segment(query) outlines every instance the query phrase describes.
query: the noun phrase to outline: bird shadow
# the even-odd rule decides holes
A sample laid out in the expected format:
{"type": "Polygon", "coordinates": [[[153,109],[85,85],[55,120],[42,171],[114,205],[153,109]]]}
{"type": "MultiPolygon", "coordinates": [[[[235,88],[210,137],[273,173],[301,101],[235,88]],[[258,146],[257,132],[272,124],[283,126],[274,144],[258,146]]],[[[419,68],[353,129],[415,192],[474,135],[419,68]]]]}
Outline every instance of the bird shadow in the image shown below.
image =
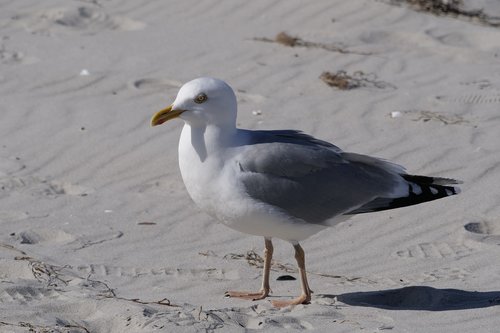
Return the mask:
{"type": "Polygon", "coordinates": [[[337,300],[349,305],[369,307],[396,310],[411,310],[444,311],[482,308],[500,305],[500,291],[489,291],[483,292],[459,290],[460,289],[439,289],[426,286],[409,286],[401,288],[386,290],[347,293],[339,295],[323,295],[323,297],[332,298],[336,297],[337,300]]]}

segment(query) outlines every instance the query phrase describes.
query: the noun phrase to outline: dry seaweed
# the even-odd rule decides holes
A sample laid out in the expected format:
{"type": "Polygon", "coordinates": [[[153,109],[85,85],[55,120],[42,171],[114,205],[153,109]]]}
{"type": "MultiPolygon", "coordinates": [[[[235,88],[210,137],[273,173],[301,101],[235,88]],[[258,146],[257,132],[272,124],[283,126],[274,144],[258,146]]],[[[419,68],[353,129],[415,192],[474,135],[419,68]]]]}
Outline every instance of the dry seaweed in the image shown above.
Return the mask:
{"type": "Polygon", "coordinates": [[[500,27],[500,17],[487,15],[482,9],[468,10],[463,7],[463,0],[387,0],[386,2],[392,5],[407,5],[412,9],[421,12],[428,13],[439,16],[449,16],[476,22],[493,27],[500,27]]]}
{"type": "Polygon", "coordinates": [[[446,125],[450,125],[468,123],[468,121],[464,120],[463,117],[456,115],[452,115],[448,116],[440,114],[435,112],[429,111],[420,111],[418,117],[413,121],[421,121],[426,122],[432,120],[438,121],[441,122],[446,125]]]}
{"type": "Polygon", "coordinates": [[[46,326],[34,324],[27,322],[10,323],[5,321],[0,321],[0,326],[8,326],[20,328],[25,329],[29,329],[25,332],[48,333],[58,332],[61,333],[77,333],[81,332],[90,333],[90,330],[83,326],[76,324],[68,324],[52,326],[46,326]]]}
{"type": "Polygon", "coordinates": [[[321,74],[319,78],[328,85],[332,87],[336,88],[340,90],[349,90],[363,87],[383,89],[389,88],[392,89],[396,89],[395,85],[382,81],[378,81],[376,75],[372,73],[368,74],[361,71],[357,71],[350,75],[346,72],[341,70],[334,73],[326,71],[321,74]]]}
{"type": "Polygon", "coordinates": [[[357,51],[349,50],[340,45],[334,44],[327,44],[307,41],[300,38],[296,37],[290,35],[285,32],[279,32],[274,39],[263,37],[257,37],[252,40],[264,42],[277,43],[289,47],[295,47],[316,48],[323,49],[328,51],[341,53],[346,54],[369,55],[373,54],[370,52],[361,52],[357,51]]]}
{"type": "Polygon", "coordinates": [[[438,121],[446,125],[450,125],[470,123],[462,117],[458,115],[446,115],[431,111],[425,110],[421,110],[416,112],[414,111],[410,113],[416,113],[417,117],[412,120],[415,121],[421,121],[426,122],[431,121],[438,121]]]}
{"type": "MultiPolygon", "coordinates": [[[[460,115],[452,114],[445,114],[433,111],[427,110],[406,110],[404,111],[395,111],[394,113],[401,115],[413,115],[412,121],[420,121],[424,122],[435,121],[443,123],[445,125],[453,125],[466,124],[471,123],[460,115]]],[[[396,116],[391,116],[394,118],[396,116]]]]}

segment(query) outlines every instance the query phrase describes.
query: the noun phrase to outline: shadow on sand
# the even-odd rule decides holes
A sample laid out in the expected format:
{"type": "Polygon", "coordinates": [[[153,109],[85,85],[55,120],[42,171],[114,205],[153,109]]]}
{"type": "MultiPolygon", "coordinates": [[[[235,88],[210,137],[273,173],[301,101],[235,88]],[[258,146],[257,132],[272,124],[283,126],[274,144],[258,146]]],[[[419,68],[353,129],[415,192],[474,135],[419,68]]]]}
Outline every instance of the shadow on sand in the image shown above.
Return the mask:
{"type": "MultiPolygon", "coordinates": [[[[336,296],[338,300],[346,304],[357,306],[371,307],[396,310],[416,310],[439,311],[457,310],[483,308],[500,305],[500,291],[477,292],[454,289],[438,289],[426,286],[410,286],[404,288],[376,291],[347,293],[336,296]]],[[[325,297],[336,297],[332,295],[322,295],[325,297]]]]}

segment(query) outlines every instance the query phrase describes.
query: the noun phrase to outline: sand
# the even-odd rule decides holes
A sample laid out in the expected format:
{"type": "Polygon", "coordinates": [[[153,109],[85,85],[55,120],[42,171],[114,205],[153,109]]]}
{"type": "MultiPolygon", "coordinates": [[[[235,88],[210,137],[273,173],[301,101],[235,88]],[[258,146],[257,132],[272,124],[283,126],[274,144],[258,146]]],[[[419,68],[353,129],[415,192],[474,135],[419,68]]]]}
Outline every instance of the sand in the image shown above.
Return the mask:
{"type": "MultiPolygon", "coordinates": [[[[233,332],[260,329],[271,332],[311,330],[330,332],[493,332],[499,327],[500,283],[500,115],[500,27],[466,16],[431,15],[391,1],[237,1],[28,0],[0,2],[0,332],[233,332]],[[300,129],[350,151],[382,157],[406,166],[410,173],[450,177],[464,180],[461,195],[422,205],[356,217],[303,241],[313,296],[311,304],[276,310],[266,300],[255,302],[223,298],[224,290],[255,289],[260,285],[262,239],[238,233],[212,221],[194,206],[184,189],[176,161],[181,120],[156,128],[149,127],[150,115],[172,102],[181,83],[206,74],[224,79],[236,89],[239,101],[239,127],[254,129],[300,129]]],[[[271,282],[274,297],[295,297],[299,290],[298,281],[276,280],[285,274],[297,278],[291,245],[277,240],[271,282]]],[[[483,8],[490,17],[500,17],[498,1],[467,1],[467,9],[483,8]]]]}

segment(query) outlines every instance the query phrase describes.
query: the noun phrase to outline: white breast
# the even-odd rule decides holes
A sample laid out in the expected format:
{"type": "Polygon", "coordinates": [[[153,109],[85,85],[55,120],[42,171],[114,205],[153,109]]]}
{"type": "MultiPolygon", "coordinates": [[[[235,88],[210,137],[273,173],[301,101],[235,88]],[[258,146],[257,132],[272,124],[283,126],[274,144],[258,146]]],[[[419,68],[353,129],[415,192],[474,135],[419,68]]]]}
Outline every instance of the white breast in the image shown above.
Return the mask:
{"type": "Polygon", "coordinates": [[[192,129],[186,124],[182,132],[179,147],[179,163],[183,181],[190,196],[200,209],[218,220],[227,226],[238,231],[250,234],[268,237],[274,237],[291,241],[300,241],[322,230],[325,226],[307,223],[299,219],[294,218],[279,210],[262,202],[259,202],[248,196],[238,174],[240,172],[236,160],[232,158],[232,148],[216,147],[210,142],[205,142],[206,147],[196,147],[197,143],[193,141],[192,129]]]}
{"type": "Polygon", "coordinates": [[[223,166],[221,161],[211,154],[207,158],[206,149],[203,147],[194,147],[193,143],[190,126],[185,125],[182,131],[179,146],[179,164],[182,177],[187,190],[194,202],[198,205],[200,209],[213,216],[214,216],[214,204],[213,199],[216,198],[216,187],[214,182],[220,175],[220,171],[223,166]]]}

